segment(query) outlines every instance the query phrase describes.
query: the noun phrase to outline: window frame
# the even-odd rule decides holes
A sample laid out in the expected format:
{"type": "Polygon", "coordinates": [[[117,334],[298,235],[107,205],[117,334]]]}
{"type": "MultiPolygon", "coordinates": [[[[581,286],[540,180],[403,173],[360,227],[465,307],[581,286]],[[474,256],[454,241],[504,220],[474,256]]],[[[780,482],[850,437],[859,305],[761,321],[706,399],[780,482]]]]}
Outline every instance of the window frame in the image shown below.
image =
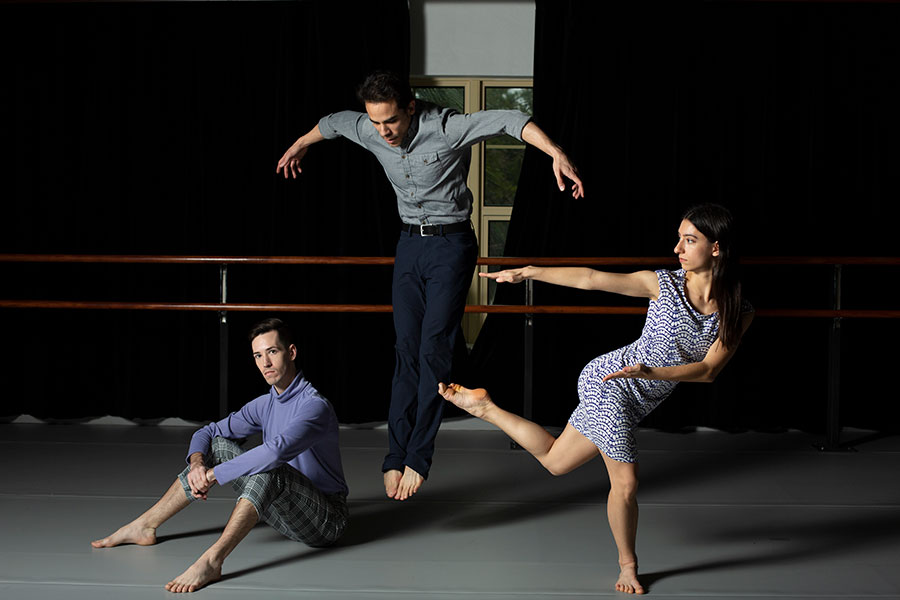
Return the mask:
{"type": "MultiPolygon", "coordinates": [[[[488,238],[489,223],[493,221],[509,221],[514,207],[510,206],[484,206],[485,178],[485,141],[472,146],[471,166],[468,177],[467,184],[473,195],[472,221],[478,241],[478,257],[488,257],[488,238]]],[[[411,87],[462,87],[464,92],[464,105],[466,114],[484,110],[487,89],[496,87],[513,88],[518,87],[533,88],[533,77],[466,77],[414,76],[409,78],[411,87]]],[[[467,295],[467,304],[488,304],[488,280],[480,277],[476,271],[467,295]]],[[[487,315],[479,314],[465,314],[463,321],[463,330],[468,343],[473,344],[487,315]]],[[[477,268],[477,272],[488,271],[487,266],[477,268]]]]}

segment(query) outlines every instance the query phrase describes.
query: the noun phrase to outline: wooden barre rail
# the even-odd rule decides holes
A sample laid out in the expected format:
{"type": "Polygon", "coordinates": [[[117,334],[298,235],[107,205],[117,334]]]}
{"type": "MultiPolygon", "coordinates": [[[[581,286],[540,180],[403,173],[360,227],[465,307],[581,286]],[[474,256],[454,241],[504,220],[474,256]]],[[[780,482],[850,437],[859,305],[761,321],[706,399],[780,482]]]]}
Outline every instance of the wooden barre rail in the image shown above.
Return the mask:
{"type": "MultiPolygon", "coordinates": [[[[390,313],[391,305],[317,304],[260,304],[227,302],[227,265],[308,265],[391,266],[395,260],[391,257],[277,256],[273,257],[118,255],[0,254],[0,263],[208,264],[218,265],[220,277],[220,303],[202,303],[0,300],[0,308],[216,311],[219,319],[220,349],[219,381],[221,417],[227,413],[228,328],[227,317],[229,312],[249,311],[367,313],[390,313]]],[[[840,449],[840,340],[841,320],[845,318],[900,319],[900,310],[843,310],[841,303],[842,267],[850,265],[877,266],[899,266],[900,257],[864,257],[828,256],[824,257],[751,257],[740,260],[743,265],[829,266],[833,269],[832,309],[756,309],[758,317],[827,318],[832,320],[829,342],[828,389],[826,413],[826,439],[821,449],[832,450],[840,449]]],[[[529,417],[532,411],[533,327],[535,314],[644,314],[647,308],[632,306],[536,306],[533,302],[533,281],[525,281],[525,305],[471,305],[464,308],[467,313],[525,314],[524,392],[523,413],[529,417]]],[[[529,257],[477,258],[477,264],[484,266],[515,266],[528,264],[543,266],[657,266],[675,263],[672,255],[663,257],[529,257]]]]}
{"type": "MultiPolygon", "coordinates": [[[[257,257],[223,256],[124,255],[9,254],[0,254],[0,263],[109,263],[132,264],[235,264],[312,265],[393,265],[394,257],[283,256],[257,257]]],[[[476,264],[484,266],[511,266],[528,264],[541,266],[640,265],[660,265],[674,262],[674,256],[656,257],[479,257],[476,264]]],[[[741,259],[741,263],[747,265],[900,265],[900,257],[877,257],[828,256],[824,257],[747,257],[741,259]]]]}
{"type": "MultiPolygon", "coordinates": [[[[381,304],[338,304],[204,303],[128,302],[102,301],[68,301],[0,300],[0,308],[61,309],[196,311],[259,312],[267,311],[305,313],[392,313],[392,306],[381,304]]],[[[503,314],[641,315],[646,313],[646,307],[611,306],[530,305],[467,305],[464,311],[468,313],[503,314]]],[[[755,315],[763,317],[804,318],[860,318],[893,319],[900,318],[900,310],[818,309],[758,309],[755,315]]]]}
{"type": "MultiPolygon", "coordinates": [[[[208,264],[224,266],[236,264],[259,265],[320,265],[387,266],[394,264],[394,257],[280,256],[262,257],[224,256],[38,254],[0,254],[0,263],[161,264],[208,264]]],[[[390,313],[391,305],[359,304],[316,304],[210,303],[12,300],[0,300],[0,308],[145,310],[208,311],[226,311],[245,312],[252,311],[366,313],[390,313]]],[[[510,266],[526,264],[546,266],[565,265],[587,266],[610,265],[631,266],[662,265],[673,261],[671,256],[661,257],[509,257],[497,258],[479,257],[476,264],[484,266],[510,266]]],[[[466,313],[502,314],[642,314],[647,310],[641,307],[598,306],[470,305],[465,308],[466,313]]],[[[742,263],[748,265],[878,265],[883,266],[900,265],[900,257],[866,257],[829,256],[825,257],[750,257],[742,259],[742,263]]],[[[800,318],[862,318],[891,319],[900,318],[900,310],[794,309],[757,309],[757,316],[800,318]]]]}

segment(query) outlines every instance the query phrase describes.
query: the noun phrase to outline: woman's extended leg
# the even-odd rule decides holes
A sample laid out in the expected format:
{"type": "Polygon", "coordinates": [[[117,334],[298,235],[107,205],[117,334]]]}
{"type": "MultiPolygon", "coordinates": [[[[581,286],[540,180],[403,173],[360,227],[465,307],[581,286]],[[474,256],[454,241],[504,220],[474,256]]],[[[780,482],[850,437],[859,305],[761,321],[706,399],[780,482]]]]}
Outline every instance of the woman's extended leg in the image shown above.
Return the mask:
{"type": "Polygon", "coordinates": [[[637,470],[637,463],[629,463],[616,461],[602,454],[608,473],[611,487],[609,492],[607,510],[610,527],[617,546],[620,574],[615,589],[621,592],[643,594],[644,590],[637,578],[638,563],[635,549],[638,518],[638,509],[636,494],[638,485],[637,470]]]}
{"type": "Polygon", "coordinates": [[[599,454],[604,457],[611,486],[608,502],[608,516],[612,532],[618,548],[620,573],[616,588],[620,592],[644,594],[644,589],[637,579],[637,559],[635,551],[635,544],[638,513],[636,494],[638,484],[636,463],[616,462],[600,452],[596,445],[568,424],[559,438],[555,438],[539,425],[497,407],[484,389],[471,390],[455,384],[448,386],[439,383],[439,391],[444,398],[473,415],[497,426],[533,456],[554,475],[564,474],[587,462],[599,454]]]}
{"type": "Polygon", "coordinates": [[[484,388],[471,390],[456,384],[447,386],[440,382],[438,391],[444,398],[469,413],[498,427],[508,435],[518,444],[532,455],[553,475],[561,475],[569,472],[596,457],[600,452],[594,443],[589,440],[568,424],[559,437],[555,438],[539,425],[496,406],[484,388]]]}

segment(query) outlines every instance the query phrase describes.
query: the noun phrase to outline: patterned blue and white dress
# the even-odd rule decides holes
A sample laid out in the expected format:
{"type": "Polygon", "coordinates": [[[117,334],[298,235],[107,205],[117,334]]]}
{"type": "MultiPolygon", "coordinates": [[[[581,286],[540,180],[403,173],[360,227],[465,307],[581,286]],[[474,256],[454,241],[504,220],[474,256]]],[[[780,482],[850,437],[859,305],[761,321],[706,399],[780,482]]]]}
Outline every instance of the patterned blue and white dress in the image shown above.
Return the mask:
{"type": "Polygon", "coordinates": [[[578,382],[579,404],[569,419],[574,428],[597,445],[602,452],[614,460],[631,463],[636,460],[637,453],[633,431],[640,421],[664,400],[673,390],[677,382],[673,381],[638,379],[614,379],[603,383],[602,378],[627,366],[639,363],[654,367],[673,366],[702,361],[718,335],[718,312],[707,315],[701,314],[690,305],[685,294],[685,271],[681,269],[676,271],[656,270],[660,289],[658,299],[650,301],[646,321],[640,338],[631,344],[595,358],[583,369],[578,382]]]}

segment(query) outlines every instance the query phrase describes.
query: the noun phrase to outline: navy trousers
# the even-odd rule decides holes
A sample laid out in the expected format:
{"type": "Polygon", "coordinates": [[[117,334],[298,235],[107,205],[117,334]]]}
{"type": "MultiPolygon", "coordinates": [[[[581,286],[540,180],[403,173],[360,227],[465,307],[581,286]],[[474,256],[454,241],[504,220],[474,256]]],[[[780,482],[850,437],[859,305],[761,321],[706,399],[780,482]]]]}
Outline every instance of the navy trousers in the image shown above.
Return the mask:
{"type": "Polygon", "coordinates": [[[429,474],[434,448],[434,442],[442,417],[444,400],[437,393],[437,382],[449,383],[455,339],[460,333],[460,324],[478,253],[477,241],[473,231],[437,236],[422,236],[401,232],[397,246],[392,285],[393,318],[396,336],[395,354],[396,358],[388,422],[389,434],[389,451],[383,464],[383,471],[395,469],[401,471],[407,465],[425,478],[429,474]]]}

